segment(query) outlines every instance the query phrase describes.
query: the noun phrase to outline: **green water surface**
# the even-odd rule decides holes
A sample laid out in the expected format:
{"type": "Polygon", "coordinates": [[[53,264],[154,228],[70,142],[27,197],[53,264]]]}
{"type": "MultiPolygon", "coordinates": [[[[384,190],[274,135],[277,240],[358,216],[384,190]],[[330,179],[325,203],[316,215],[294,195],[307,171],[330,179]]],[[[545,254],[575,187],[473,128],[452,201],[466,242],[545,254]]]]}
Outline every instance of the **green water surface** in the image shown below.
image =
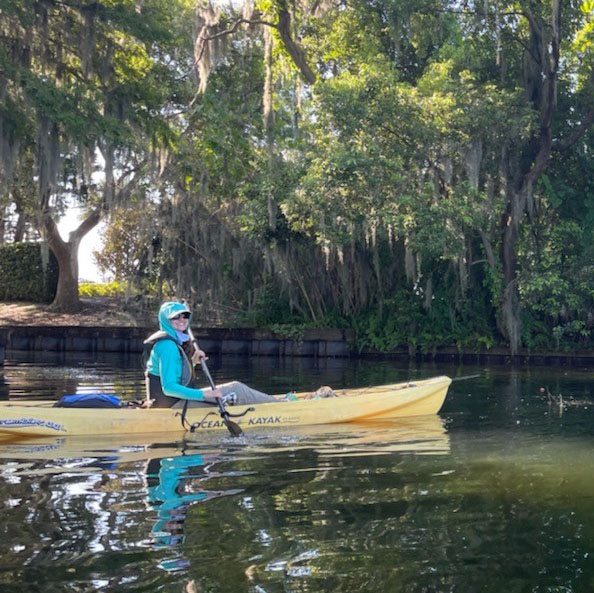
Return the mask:
{"type": "MultiPolygon", "coordinates": [[[[209,361],[217,382],[237,378],[269,392],[316,388],[322,384],[349,387],[442,375],[479,377],[453,382],[440,416],[366,426],[315,427],[289,431],[256,430],[235,441],[223,433],[198,441],[191,436],[178,442],[162,436],[111,439],[71,438],[0,444],[0,589],[1,593],[114,591],[131,592],[396,592],[594,592],[594,500],[593,379],[589,369],[492,367],[408,366],[390,361],[229,359],[209,361]]],[[[142,397],[142,373],[135,359],[28,358],[14,354],[7,362],[1,387],[5,398],[44,397],[96,388],[130,397],[142,397]]]]}

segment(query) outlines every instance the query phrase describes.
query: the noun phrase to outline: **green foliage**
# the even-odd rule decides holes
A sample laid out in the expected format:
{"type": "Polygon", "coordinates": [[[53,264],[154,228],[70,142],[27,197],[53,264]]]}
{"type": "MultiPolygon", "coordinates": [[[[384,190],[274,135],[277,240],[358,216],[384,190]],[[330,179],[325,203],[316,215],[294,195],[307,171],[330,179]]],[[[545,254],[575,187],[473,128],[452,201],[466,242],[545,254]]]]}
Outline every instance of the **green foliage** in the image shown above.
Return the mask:
{"type": "Polygon", "coordinates": [[[571,220],[560,220],[550,214],[534,223],[539,234],[525,235],[520,252],[523,264],[523,271],[520,277],[520,293],[525,305],[523,339],[528,347],[568,350],[590,346],[594,312],[594,268],[592,264],[591,249],[583,250],[584,237],[592,231],[571,220]]]}
{"type": "Polygon", "coordinates": [[[94,253],[94,257],[102,273],[111,275],[118,281],[140,277],[154,277],[154,261],[149,261],[148,251],[151,245],[147,243],[147,237],[153,238],[156,213],[149,203],[140,207],[141,200],[131,200],[131,206],[115,208],[102,236],[102,245],[100,250],[94,253]]]}
{"type": "Polygon", "coordinates": [[[298,324],[289,324],[284,323],[280,324],[269,324],[268,328],[276,334],[286,339],[293,340],[297,342],[301,341],[303,339],[306,326],[298,324]]]}
{"type": "Polygon", "coordinates": [[[354,346],[357,351],[370,350],[380,352],[388,352],[398,349],[428,353],[444,347],[453,347],[461,351],[486,351],[497,343],[491,324],[487,294],[474,294],[472,300],[461,301],[456,308],[451,296],[442,292],[434,296],[430,309],[425,309],[423,291],[419,288],[413,293],[404,289],[397,290],[393,297],[383,299],[380,306],[375,306],[355,315],[347,316],[337,311],[331,311],[315,321],[308,317],[292,311],[289,303],[270,285],[247,309],[228,319],[228,324],[255,327],[265,327],[288,339],[301,340],[306,328],[319,327],[353,329],[355,334],[354,346]]]}
{"type": "Polygon", "coordinates": [[[365,312],[353,319],[356,348],[360,351],[367,348],[376,350],[380,352],[386,352],[401,347],[406,347],[410,344],[416,347],[417,337],[414,324],[422,316],[420,303],[411,302],[408,294],[400,292],[395,298],[384,301],[381,310],[376,308],[365,312]]]}
{"type": "Polygon", "coordinates": [[[309,320],[295,313],[291,308],[288,300],[279,294],[278,287],[269,285],[259,292],[250,307],[238,312],[233,316],[232,323],[243,326],[254,327],[267,327],[283,335],[299,333],[297,327],[307,325],[309,320]]]}
{"type": "Polygon", "coordinates": [[[43,266],[42,251],[42,245],[38,243],[15,243],[0,247],[0,293],[0,300],[9,301],[51,302],[55,295],[58,277],[58,268],[56,259],[51,252],[48,253],[49,259],[47,266],[43,266]]]}
{"type": "Polygon", "coordinates": [[[81,297],[122,297],[126,295],[126,288],[125,283],[117,281],[105,283],[93,283],[95,282],[81,283],[79,286],[79,293],[81,297]]]}
{"type": "MultiPolygon", "coordinates": [[[[308,324],[354,327],[358,347],[385,351],[402,346],[427,353],[440,346],[479,350],[503,343],[506,295],[518,288],[524,344],[531,348],[569,348],[588,343],[594,314],[593,302],[594,138],[591,132],[571,146],[561,146],[586,120],[593,94],[592,1],[563,3],[560,68],[552,130],[553,147],[545,173],[521,196],[518,189],[534,163],[544,111],[538,103],[546,89],[539,73],[529,71],[538,24],[544,37],[550,36],[550,3],[536,1],[503,8],[496,3],[469,2],[462,11],[438,0],[393,0],[291,5],[291,32],[319,79],[312,85],[303,84],[277,30],[273,34],[272,64],[265,63],[263,35],[255,28],[242,28],[213,48],[206,92],[193,95],[190,1],[112,0],[96,5],[99,16],[88,69],[78,43],[87,38],[82,19],[74,19],[59,67],[43,60],[43,36],[35,35],[35,67],[22,69],[11,54],[0,50],[0,66],[9,82],[1,113],[7,142],[18,139],[35,144],[38,113],[57,125],[69,165],[55,206],[60,209],[64,196],[85,185],[78,172],[83,146],[114,145],[116,170],[134,169],[133,208],[114,213],[99,260],[119,280],[141,280],[149,291],[162,282],[174,292],[196,294],[207,303],[246,311],[229,322],[267,327],[297,337],[308,324]],[[508,228],[519,229],[517,243],[505,244],[508,228]],[[274,118],[261,121],[270,99],[274,118]]],[[[58,3],[52,12],[51,33],[55,33],[81,6],[58,3]]],[[[28,5],[6,8],[12,26],[39,22],[28,5]]],[[[281,3],[261,0],[255,6],[263,20],[275,23],[281,3]]],[[[227,28],[239,15],[231,4],[211,34],[227,28]]]]}
{"type": "MultiPolygon", "coordinates": [[[[145,198],[147,193],[130,191],[159,178],[159,150],[174,150],[184,123],[178,116],[190,100],[191,84],[182,72],[191,69],[193,63],[191,43],[193,4],[187,0],[106,0],[92,3],[3,2],[0,11],[0,88],[0,144],[4,147],[0,156],[1,206],[7,202],[17,213],[26,213],[28,225],[35,225],[55,252],[64,252],[55,224],[67,208],[80,205],[94,220],[131,196],[145,198]],[[22,191],[23,184],[29,185],[27,192],[22,191]]],[[[58,292],[61,308],[77,307],[76,285],[58,292]]],[[[89,225],[81,224],[75,233],[89,232],[89,225]]],[[[70,274],[60,274],[60,282],[67,282],[70,274]]],[[[61,256],[60,265],[74,267],[61,256]]],[[[79,237],[69,245],[76,251],[79,237]]]]}
{"type": "Polygon", "coordinates": [[[490,326],[488,301],[479,294],[474,295],[473,300],[460,302],[457,308],[453,302],[451,297],[441,291],[435,295],[428,310],[424,306],[424,295],[418,288],[415,294],[402,289],[391,298],[383,300],[381,307],[376,307],[355,317],[351,321],[356,337],[357,350],[370,349],[385,353],[400,348],[426,353],[433,352],[438,348],[453,347],[459,350],[482,351],[495,345],[496,339],[490,326]]]}

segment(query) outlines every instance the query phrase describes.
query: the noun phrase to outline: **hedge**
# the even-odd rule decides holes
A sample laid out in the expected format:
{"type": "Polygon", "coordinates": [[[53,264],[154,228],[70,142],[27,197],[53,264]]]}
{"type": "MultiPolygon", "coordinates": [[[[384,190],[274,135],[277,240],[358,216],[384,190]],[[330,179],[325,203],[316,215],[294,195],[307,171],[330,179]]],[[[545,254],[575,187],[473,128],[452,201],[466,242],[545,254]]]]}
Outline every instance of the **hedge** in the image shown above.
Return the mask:
{"type": "Polygon", "coordinates": [[[0,247],[0,300],[9,301],[51,302],[55,296],[58,279],[58,266],[56,258],[50,250],[48,264],[44,273],[42,262],[42,243],[14,243],[0,247]]]}

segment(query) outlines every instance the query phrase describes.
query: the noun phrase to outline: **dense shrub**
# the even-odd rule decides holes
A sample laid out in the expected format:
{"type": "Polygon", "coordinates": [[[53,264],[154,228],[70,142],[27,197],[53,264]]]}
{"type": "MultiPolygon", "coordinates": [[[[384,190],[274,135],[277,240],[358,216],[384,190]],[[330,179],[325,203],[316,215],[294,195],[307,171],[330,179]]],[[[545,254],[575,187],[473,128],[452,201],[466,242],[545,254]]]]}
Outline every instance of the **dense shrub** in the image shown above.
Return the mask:
{"type": "Polygon", "coordinates": [[[49,251],[49,262],[45,269],[42,262],[42,243],[15,243],[0,247],[0,300],[9,301],[51,302],[55,296],[58,279],[58,265],[54,255],[49,251]]]}
{"type": "Polygon", "coordinates": [[[102,283],[87,282],[79,284],[79,295],[82,297],[123,297],[126,293],[126,288],[124,283],[116,281],[112,281],[114,282],[102,283]]]}

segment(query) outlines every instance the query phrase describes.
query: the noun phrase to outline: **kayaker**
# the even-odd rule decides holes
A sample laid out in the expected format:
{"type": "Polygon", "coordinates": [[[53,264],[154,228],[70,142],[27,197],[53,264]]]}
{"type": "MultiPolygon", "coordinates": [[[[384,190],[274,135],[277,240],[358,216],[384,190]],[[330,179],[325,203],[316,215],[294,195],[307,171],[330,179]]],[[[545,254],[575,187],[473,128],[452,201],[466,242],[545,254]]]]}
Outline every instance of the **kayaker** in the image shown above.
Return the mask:
{"type": "Polygon", "coordinates": [[[226,405],[279,402],[274,397],[251,388],[243,383],[235,381],[220,385],[217,389],[206,388],[197,388],[195,384],[194,365],[206,357],[204,351],[196,349],[189,336],[187,331],[191,321],[191,313],[184,303],[169,301],[161,305],[158,316],[160,331],[153,334],[144,342],[146,349],[150,351],[146,367],[146,380],[147,398],[152,401],[152,407],[183,407],[187,399],[190,406],[203,406],[215,403],[217,398],[222,398],[226,405]]]}

